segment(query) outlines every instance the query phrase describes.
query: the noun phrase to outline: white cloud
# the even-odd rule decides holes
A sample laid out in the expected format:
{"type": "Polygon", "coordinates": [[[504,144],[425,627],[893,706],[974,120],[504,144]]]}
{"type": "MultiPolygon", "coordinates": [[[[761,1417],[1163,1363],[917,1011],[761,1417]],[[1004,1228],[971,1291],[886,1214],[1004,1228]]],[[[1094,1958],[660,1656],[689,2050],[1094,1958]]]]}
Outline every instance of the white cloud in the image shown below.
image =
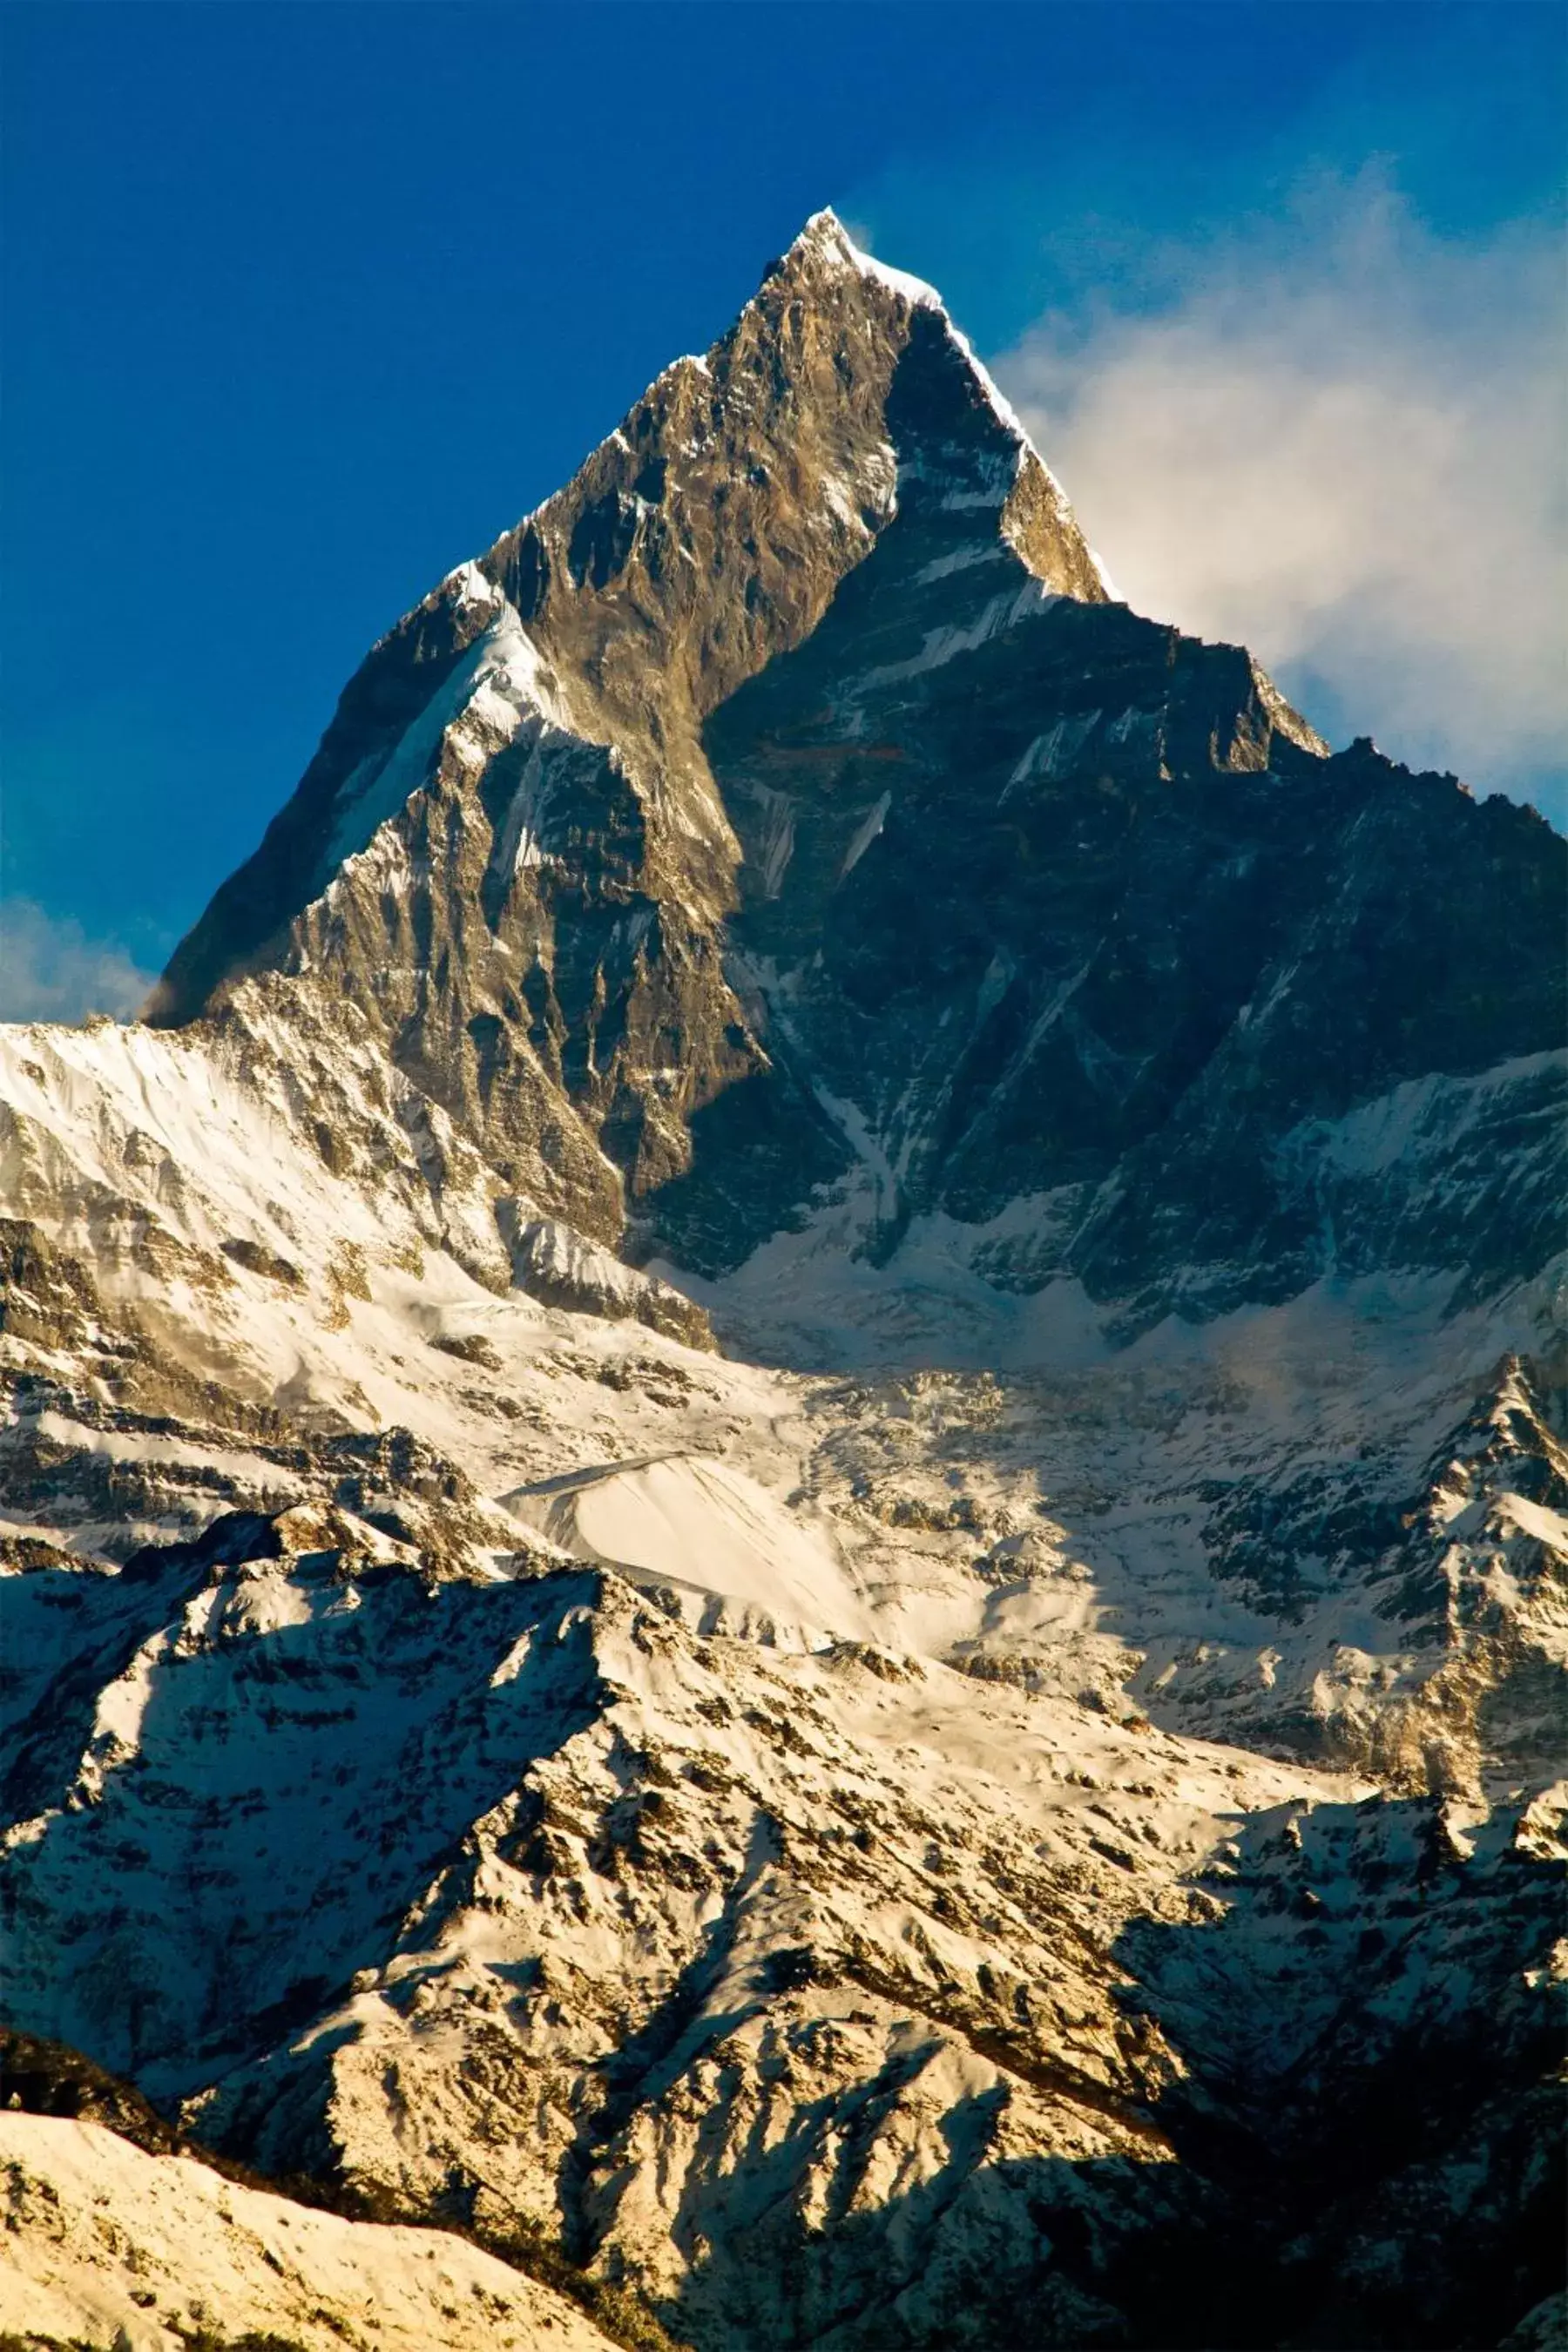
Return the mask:
{"type": "Polygon", "coordinates": [[[0,900],[0,1021],[78,1023],[97,1013],[122,1019],[133,1014],[146,996],[153,980],[115,942],[91,938],[74,919],[51,917],[33,900],[13,896],[0,900]]]}
{"type": "Polygon", "coordinates": [[[1484,241],[1447,241],[1423,226],[1380,178],[1371,173],[1302,195],[1289,215],[1201,250],[1152,254],[1138,310],[1103,309],[1086,324],[1048,316],[994,365],[1120,586],[1134,607],[1206,636],[1247,643],[1333,728],[1374,733],[1383,748],[1414,764],[1452,768],[1479,787],[1527,789],[1561,768],[1568,719],[1563,621],[1568,607],[1562,255],[1556,234],[1526,224],[1484,241]]]}

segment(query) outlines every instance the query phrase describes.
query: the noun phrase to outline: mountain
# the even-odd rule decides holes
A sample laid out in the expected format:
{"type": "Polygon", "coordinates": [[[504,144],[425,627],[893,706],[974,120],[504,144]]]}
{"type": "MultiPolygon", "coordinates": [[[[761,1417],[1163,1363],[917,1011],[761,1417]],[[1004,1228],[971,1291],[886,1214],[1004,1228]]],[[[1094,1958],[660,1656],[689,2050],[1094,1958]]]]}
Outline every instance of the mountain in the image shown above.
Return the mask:
{"type": "Polygon", "coordinates": [[[862,1192],[863,1249],[885,1257],[934,1216],[975,1231],[976,1270],[1015,1292],[1076,1276],[1123,1330],[1303,1290],[1316,1276],[1373,1266],[1538,1264],[1557,1238],[1538,1191],[1498,1200],[1468,1160],[1492,1159],[1477,1122],[1541,1115],[1543,1077],[1531,1070],[1478,1105],[1476,1079],[1561,1045],[1562,846],[1533,812],[1394,769],[1363,744],[1334,759],[1240,650],[1203,646],[1113,604],[1058,489],[931,294],[859,257],[830,215],[812,222],[720,345],[666,372],[569,488],[443,585],[372,652],[292,802],[176,953],[151,1009],[164,1023],[211,1013],[255,971],[345,980],[399,1071],[465,1126],[510,1183],[595,1236],[708,1276],[731,1272],[836,1182],[862,1192]],[[1350,1137],[1321,1131],[1414,1082],[1443,1080],[1415,1115],[1435,1147],[1371,1204],[1350,1137]],[[1031,1203],[1026,1235],[988,1231],[1019,1200],[1031,1203]]]}
{"type": "Polygon", "coordinates": [[[1560,2042],[1568,1497],[1560,1212],[1564,843],[1533,812],[1320,740],[1242,649],[1203,645],[1118,603],[1050,474],[931,290],[869,259],[819,214],[713,350],[666,371],[563,490],[447,579],[371,650],[294,796],[175,954],[140,1025],[2,1030],[0,1749],[6,2016],[125,2077],[198,2143],[398,2218],[535,2248],[697,2347],[1447,2345],[1542,2342],[1557,2237],[1549,2079],[1560,2042]]]}

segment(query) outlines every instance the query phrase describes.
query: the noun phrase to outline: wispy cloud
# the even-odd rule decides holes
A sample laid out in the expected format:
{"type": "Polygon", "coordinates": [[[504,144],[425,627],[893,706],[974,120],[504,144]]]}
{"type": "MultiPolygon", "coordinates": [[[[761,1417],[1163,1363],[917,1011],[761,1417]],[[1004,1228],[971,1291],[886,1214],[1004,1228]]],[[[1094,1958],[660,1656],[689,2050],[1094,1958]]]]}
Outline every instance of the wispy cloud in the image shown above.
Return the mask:
{"type": "Polygon", "coordinates": [[[118,942],[90,937],[75,919],[53,917],[30,898],[10,897],[0,900],[0,1021],[78,1023],[97,1013],[122,1019],[133,1014],[149,992],[153,979],[118,942]]]}
{"type": "Polygon", "coordinates": [[[1481,239],[1448,240],[1426,228],[1380,175],[1369,173],[1303,192],[1288,213],[1215,244],[1146,253],[1131,303],[1045,318],[994,367],[1064,484],[1122,594],[1139,609],[1206,636],[1248,643],[1330,732],[1370,731],[1396,757],[1545,798],[1568,740],[1568,677],[1561,630],[1568,602],[1562,255],[1557,228],[1526,224],[1481,239]]]}

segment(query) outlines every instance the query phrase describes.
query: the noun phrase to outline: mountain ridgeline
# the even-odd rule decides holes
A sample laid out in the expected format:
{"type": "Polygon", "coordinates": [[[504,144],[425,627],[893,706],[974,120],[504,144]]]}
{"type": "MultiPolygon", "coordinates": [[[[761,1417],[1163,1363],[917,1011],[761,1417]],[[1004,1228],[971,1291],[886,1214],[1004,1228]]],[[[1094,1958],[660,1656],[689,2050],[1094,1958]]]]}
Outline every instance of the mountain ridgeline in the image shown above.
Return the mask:
{"type": "MultiPolygon", "coordinates": [[[[402,1072],[463,1126],[510,1185],[611,1247],[709,1278],[730,1274],[834,1184],[865,1192],[856,1246],[885,1261],[921,1220],[941,1214],[974,1233],[977,1273],[1006,1292],[1076,1276],[1120,1331],[1295,1294],[1323,1275],[1380,1265],[1533,1272],[1556,1242],[1540,1186],[1488,1187],[1475,1132],[1474,1082],[1561,1043],[1563,844],[1534,813],[1388,763],[1364,740],[1333,757],[1241,649],[1204,645],[1112,602],[1059,490],[931,294],[865,259],[823,215],[775,266],[727,338],[665,372],[568,488],[444,583],[372,651],[294,798],[176,953],[149,1010],[162,1023],[214,1014],[243,977],[270,971],[351,992],[402,1072]],[[1422,1150],[1369,1184],[1341,1147],[1341,1121],[1420,1080],[1422,1150]],[[1018,1201],[1035,1204],[1027,1233],[985,1233],[1018,1201]]],[[[1542,1073],[1529,1070],[1485,1116],[1546,1129],[1542,1073]]]]}

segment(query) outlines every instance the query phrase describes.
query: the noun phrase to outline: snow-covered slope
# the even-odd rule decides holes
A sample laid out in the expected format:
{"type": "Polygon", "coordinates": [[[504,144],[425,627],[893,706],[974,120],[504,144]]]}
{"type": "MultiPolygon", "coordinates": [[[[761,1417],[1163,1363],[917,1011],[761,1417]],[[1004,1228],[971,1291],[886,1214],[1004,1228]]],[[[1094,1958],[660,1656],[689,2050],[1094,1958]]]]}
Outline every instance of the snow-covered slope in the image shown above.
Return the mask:
{"type": "Polygon", "coordinates": [[[1568,1527],[1561,1318],[1559,841],[1531,814],[1321,743],[1239,649],[1199,646],[1112,603],[1058,488],[931,290],[872,263],[819,215],[710,354],[667,370],[567,488],[440,586],[372,651],[294,799],[173,961],[148,1026],[0,1029],[0,1921],[9,2019],[131,2076],[195,2132],[270,2173],[310,2172],[404,2218],[552,2244],[697,2346],[899,2347],[1496,2341],[1552,2289],[1542,2105],[1556,2013],[1568,1527]]]}
{"type": "Polygon", "coordinates": [[[1297,1298],[1109,1348],[1081,1292],[1032,1302],[1029,1348],[1005,1297],[962,1319],[976,1279],[937,1263],[929,1283],[836,1259],[820,1231],[775,1246],[784,1266],[706,1291],[721,1318],[744,1298],[778,1353],[806,1318],[835,1313],[835,1346],[872,1360],[852,1378],[746,1366],[647,1327],[611,1286],[564,1292],[621,1317],[581,1313],[517,1288],[477,1153],[448,1129],[435,1182],[407,1158],[406,1126],[353,1041],[301,1038],[292,1064],[270,1039],[103,1027],[0,1033],[9,1121],[0,1162],[15,1217],[4,1343],[12,1370],[0,1514],[75,1552],[122,1560],[139,1543],[196,1534],[219,1508],[273,1511],[306,1501],[373,1507],[399,1538],[495,1561],[539,1538],[576,1559],[621,1566],[681,1600],[691,1624],[792,1644],[863,1637],[1149,1711],[1173,1726],[1378,1769],[1404,1785],[1509,1788],[1552,1752],[1542,1687],[1563,1660],[1562,1467],[1538,1338],[1552,1312],[1550,1285],[1453,1312],[1450,1284],[1390,1275],[1321,1282],[1297,1298]],[[1486,1490],[1512,1518],[1448,1517],[1448,1462],[1500,1413],[1486,1490]],[[932,1354],[942,1324],[952,1335],[949,1370],[895,1370],[932,1354]],[[315,1133],[331,1105],[335,1171],[315,1133]],[[963,1369],[990,1341],[994,1370],[963,1369]]]}
{"type": "MultiPolygon", "coordinates": [[[[1145,2334],[1151,2301],[1238,2227],[1259,2232],[1270,2291],[1321,2299],[1348,2247],[1367,2272],[1369,2305],[1417,2290],[1440,2310],[1454,2284],[1415,2275],[1400,2215],[1405,2167],[1445,2165],[1447,2217],[1531,2287],[1528,2225],[1548,2187],[1519,2176],[1520,2104],[1554,2029],[1562,1808],[1384,1799],[1360,1787],[850,1640],[813,1653],[693,1633],[661,1601],[607,1573],[538,1561],[439,1581],[349,1515],[220,1520],[204,1539],[88,1581],[70,1611],[82,1672],[59,1676],[10,1777],[29,1807],[6,1837],[8,2000],[29,2026],[90,2049],[253,2166],[323,2172],[403,2211],[446,2214],[484,2231],[540,2223],[699,2343],[997,2341],[1018,2296],[1037,2298],[1041,2342],[1145,2334]],[[1352,2133],[1375,2111],[1386,2137],[1354,2213],[1310,2160],[1329,2113],[1352,2133]],[[1451,2045],[1453,2078],[1419,2118],[1400,2109],[1409,2066],[1451,2045]],[[1204,2141],[1218,2126],[1255,2151],[1245,2199],[1204,2141]],[[1467,2053],[1483,2039],[1489,2072],[1479,2094],[1467,2053]]],[[[58,1611],[79,1571],[38,1567],[19,1582],[58,1611]]]]}
{"type": "Polygon", "coordinates": [[[147,2156],[98,2124],[0,2114],[0,2161],[8,2181],[4,2265],[0,2265],[0,2324],[13,2343],[100,2347],[111,2352],[182,2352],[191,2340],[284,2342],[302,2352],[604,2352],[609,2340],[569,2302],[449,2233],[358,2223],[232,2182],[189,2158],[147,2156]]]}

